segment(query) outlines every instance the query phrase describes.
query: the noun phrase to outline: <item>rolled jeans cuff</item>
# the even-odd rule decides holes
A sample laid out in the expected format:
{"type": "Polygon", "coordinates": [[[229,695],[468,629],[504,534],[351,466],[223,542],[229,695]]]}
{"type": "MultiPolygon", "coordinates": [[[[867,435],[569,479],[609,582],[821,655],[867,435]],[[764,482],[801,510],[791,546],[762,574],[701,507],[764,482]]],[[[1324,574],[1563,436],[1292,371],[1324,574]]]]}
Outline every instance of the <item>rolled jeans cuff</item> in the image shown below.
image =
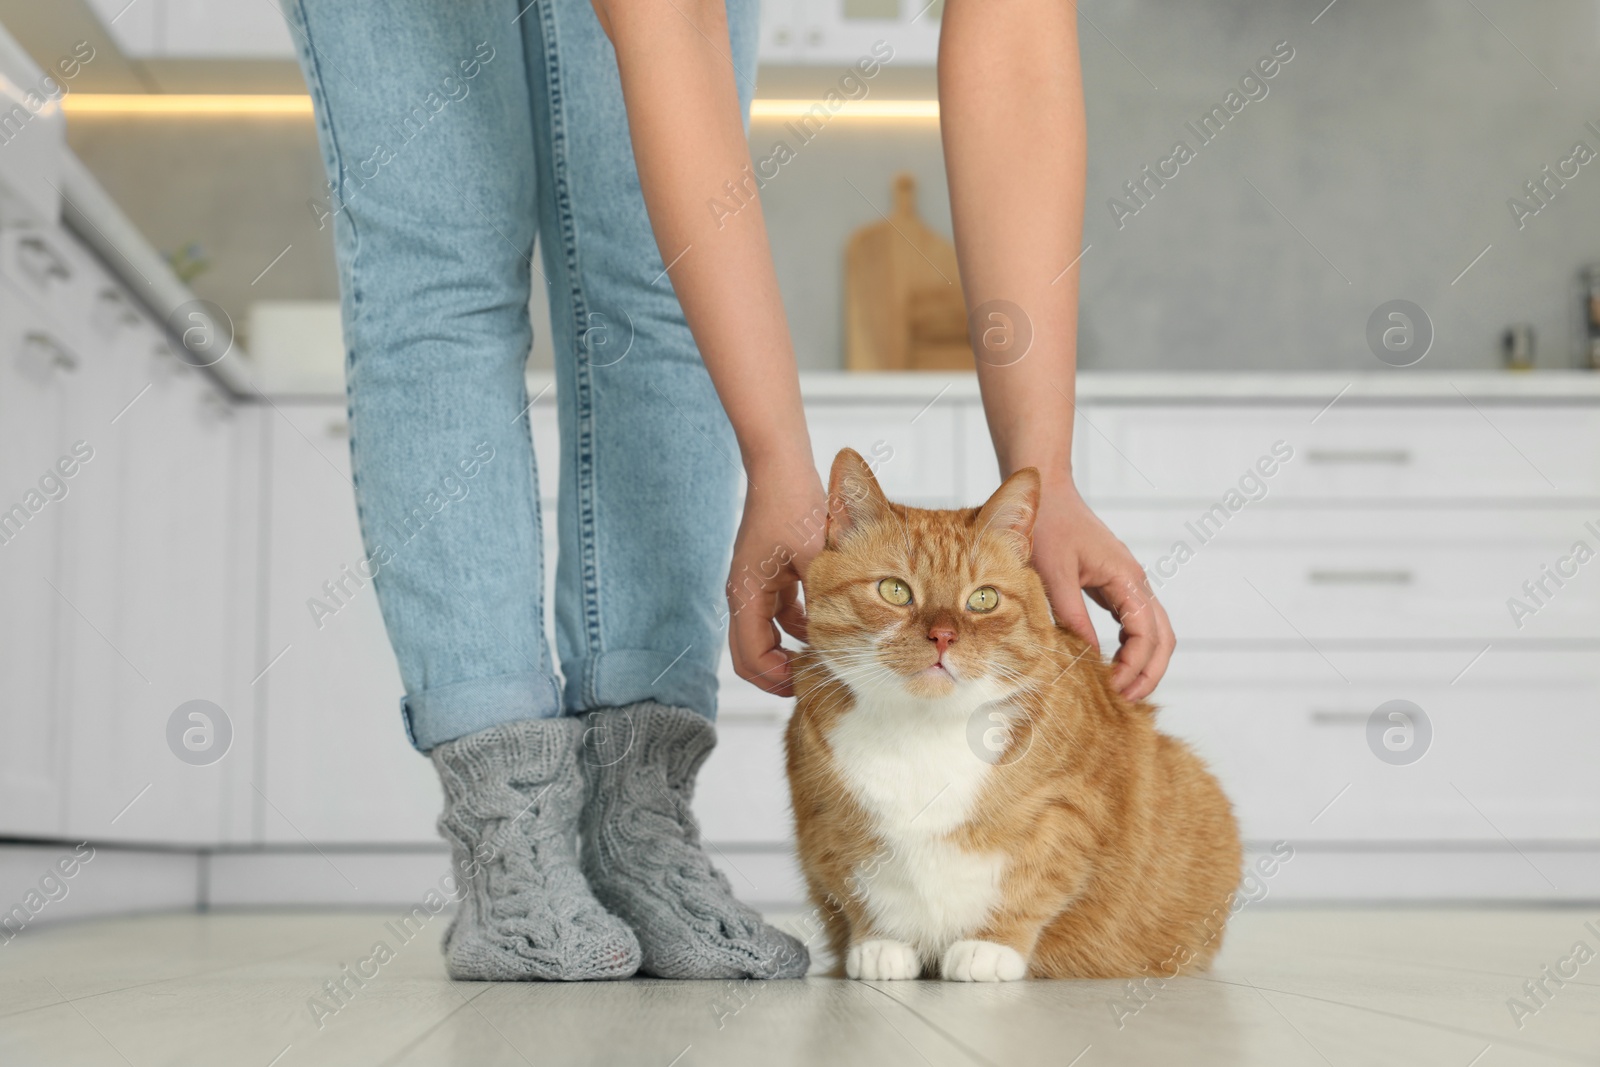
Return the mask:
{"type": "Polygon", "coordinates": [[[401,698],[401,711],[408,737],[414,747],[425,753],[441,744],[501,724],[529,719],[558,717],[562,712],[559,686],[554,678],[540,672],[526,672],[472,680],[430,689],[401,698]]]}
{"type": "MultiPolygon", "coordinates": [[[[656,650],[612,650],[601,653],[593,663],[595,703],[601,707],[622,707],[645,700],[692,710],[714,722],[717,708],[718,679],[716,673],[682,655],[677,658],[656,650]]],[[[571,683],[576,679],[569,679],[569,697],[577,696],[571,683]]],[[[583,707],[581,703],[569,699],[570,707],[583,707]]]]}

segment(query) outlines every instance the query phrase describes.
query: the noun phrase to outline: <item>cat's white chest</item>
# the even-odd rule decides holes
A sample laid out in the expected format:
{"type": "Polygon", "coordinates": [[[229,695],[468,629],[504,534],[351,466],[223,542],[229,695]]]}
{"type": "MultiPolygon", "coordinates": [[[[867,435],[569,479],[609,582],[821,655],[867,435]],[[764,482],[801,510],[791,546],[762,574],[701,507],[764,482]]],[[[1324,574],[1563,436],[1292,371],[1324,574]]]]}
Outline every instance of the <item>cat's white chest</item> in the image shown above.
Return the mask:
{"type": "Polygon", "coordinates": [[[971,852],[955,844],[950,835],[967,821],[993,767],[973,751],[968,739],[968,714],[889,704],[864,704],[858,697],[857,706],[839,720],[827,738],[846,786],[871,818],[884,847],[857,870],[853,884],[875,926],[875,935],[911,943],[926,962],[935,961],[952,942],[976,935],[998,902],[1005,863],[1003,855],[971,852]]]}

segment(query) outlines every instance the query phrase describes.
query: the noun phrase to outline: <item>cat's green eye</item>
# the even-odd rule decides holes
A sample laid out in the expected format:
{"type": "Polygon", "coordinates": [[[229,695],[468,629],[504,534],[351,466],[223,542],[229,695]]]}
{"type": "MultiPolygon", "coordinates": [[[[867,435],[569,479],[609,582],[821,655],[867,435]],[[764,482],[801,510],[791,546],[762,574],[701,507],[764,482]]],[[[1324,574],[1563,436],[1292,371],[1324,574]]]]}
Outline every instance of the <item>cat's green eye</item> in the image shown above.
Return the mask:
{"type": "Polygon", "coordinates": [[[992,587],[985,586],[974,591],[967,600],[967,607],[974,612],[986,613],[992,611],[999,605],[999,593],[992,587]]]}
{"type": "Polygon", "coordinates": [[[896,606],[902,606],[910,603],[912,596],[910,588],[904,582],[897,578],[885,578],[878,583],[878,591],[884,600],[896,606]]]}

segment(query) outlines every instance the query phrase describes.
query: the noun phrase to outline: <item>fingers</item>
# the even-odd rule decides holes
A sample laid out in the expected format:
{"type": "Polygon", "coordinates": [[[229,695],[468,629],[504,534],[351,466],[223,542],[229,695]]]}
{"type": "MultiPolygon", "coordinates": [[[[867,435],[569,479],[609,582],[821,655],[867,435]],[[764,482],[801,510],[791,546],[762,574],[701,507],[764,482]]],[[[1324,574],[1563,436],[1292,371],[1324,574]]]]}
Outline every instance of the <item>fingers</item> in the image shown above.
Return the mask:
{"type": "Polygon", "coordinates": [[[783,630],[796,639],[803,642],[807,641],[807,621],[803,605],[799,599],[800,586],[797,582],[784,587],[779,593],[779,603],[776,620],[783,630]]]}
{"type": "Polygon", "coordinates": [[[729,597],[730,616],[729,639],[731,659],[737,675],[768,692],[787,697],[793,695],[789,665],[789,655],[781,646],[781,637],[773,619],[779,614],[779,590],[763,589],[746,601],[729,597]]]}
{"type": "Polygon", "coordinates": [[[1157,602],[1152,601],[1152,606],[1156,612],[1158,624],[1158,636],[1156,652],[1140,673],[1134,684],[1126,694],[1129,699],[1139,700],[1151,695],[1165,674],[1176,646],[1176,637],[1165,609],[1157,602]]]}
{"type": "Polygon", "coordinates": [[[1071,558],[1047,564],[1036,558],[1034,562],[1044,578],[1047,593],[1058,624],[1077,635],[1098,651],[1099,642],[1080,588],[1077,560],[1071,558]]]}
{"type": "Polygon", "coordinates": [[[1100,647],[1098,637],[1088,611],[1087,605],[1081,592],[1076,590],[1072,590],[1063,594],[1060,598],[1063,603],[1058,604],[1052,598],[1052,607],[1055,612],[1057,623],[1081,638],[1098,652],[1100,647]]]}
{"type": "Polygon", "coordinates": [[[1142,699],[1153,691],[1165,672],[1175,646],[1175,637],[1165,610],[1151,594],[1141,592],[1131,581],[1122,580],[1108,585],[1096,591],[1121,625],[1120,647],[1113,661],[1112,685],[1129,700],[1142,699]]]}

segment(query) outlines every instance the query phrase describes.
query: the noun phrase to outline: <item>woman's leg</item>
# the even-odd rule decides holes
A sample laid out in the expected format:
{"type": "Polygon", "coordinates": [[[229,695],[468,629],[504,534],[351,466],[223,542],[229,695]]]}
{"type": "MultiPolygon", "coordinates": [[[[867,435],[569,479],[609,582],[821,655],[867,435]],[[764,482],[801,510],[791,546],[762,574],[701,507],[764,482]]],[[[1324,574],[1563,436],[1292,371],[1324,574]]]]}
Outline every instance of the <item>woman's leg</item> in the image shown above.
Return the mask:
{"type": "MultiPolygon", "coordinates": [[[[806,950],[737,901],[703,852],[690,808],[695,774],[714,743],[716,668],[724,641],[724,588],[740,474],[736,442],[671,287],[641,195],[613,51],[588,0],[539,0],[523,17],[540,175],[540,234],[552,308],[562,435],[556,616],[567,711],[587,715],[586,770],[591,785],[582,824],[585,871],[598,898],[633,927],[643,949],[642,971],[667,977],[796,977],[807,969],[806,950]]],[[[757,0],[729,0],[730,41],[721,43],[748,109],[755,67],[757,0]]]]}
{"type": "MultiPolygon", "coordinates": [[[[563,448],[558,514],[559,544],[556,595],[557,642],[569,714],[653,699],[714,718],[726,599],[723,591],[742,471],[735,439],[678,303],[642,198],[613,51],[588,0],[544,0],[524,18],[539,149],[542,153],[540,208],[542,248],[550,289],[563,448]]],[[[733,0],[733,60],[747,77],[755,73],[756,2],[733,0]]],[[[746,109],[751,87],[740,82],[746,109]]]]}
{"type": "Polygon", "coordinates": [[[345,328],[353,478],[366,548],[377,568],[375,585],[406,690],[404,718],[420,750],[502,722],[560,714],[560,701],[542,628],[540,516],[523,385],[530,335],[527,306],[535,214],[532,133],[520,37],[508,21],[516,12],[510,0],[439,4],[302,1],[302,40],[329,177],[340,183],[322,209],[336,233],[345,328]]]}
{"type": "Polygon", "coordinates": [[[412,742],[432,754],[447,796],[439,830],[453,843],[463,907],[446,938],[446,961],[457,978],[598,978],[633,973],[639,952],[630,932],[594,900],[578,868],[574,840],[584,790],[577,759],[582,731],[564,717],[542,626],[540,517],[523,382],[530,337],[527,309],[536,194],[526,67],[514,0],[292,0],[288,14],[314,101],[332,193],[319,215],[334,228],[343,302],[354,486],[374,582],[405,686],[404,717],[412,742]]]}

